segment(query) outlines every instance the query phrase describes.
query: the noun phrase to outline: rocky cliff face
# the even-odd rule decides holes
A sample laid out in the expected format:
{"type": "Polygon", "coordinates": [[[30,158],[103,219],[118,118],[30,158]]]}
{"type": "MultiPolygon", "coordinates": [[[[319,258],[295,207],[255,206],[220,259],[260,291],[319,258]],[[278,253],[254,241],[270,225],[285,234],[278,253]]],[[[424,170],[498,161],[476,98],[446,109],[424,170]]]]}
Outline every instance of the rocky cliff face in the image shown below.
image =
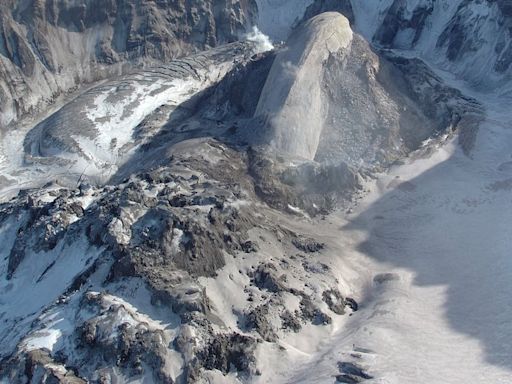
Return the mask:
{"type": "Polygon", "coordinates": [[[511,3],[505,0],[480,0],[476,1],[464,0],[416,0],[412,1],[396,0],[357,1],[345,0],[334,1],[324,0],[303,0],[294,2],[263,0],[256,0],[264,18],[260,24],[261,30],[279,41],[285,39],[293,28],[299,24],[304,16],[308,18],[320,12],[334,11],[342,13],[349,19],[354,30],[379,47],[387,49],[410,50],[412,55],[417,55],[441,68],[469,81],[472,85],[489,89],[503,86],[512,73],[511,62],[511,3]]]}
{"type": "Polygon", "coordinates": [[[93,0],[71,1],[42,0],[25,2],[11,0],[0,5],[0,18],[2,27],[0,33],[0,126],[5,126],[19,117],[28,113],[34,113],[53,101],[60,95],[88,82],[101,79],[113,74],[122,72],[133,66],[166,61],[191,52],[237,40],[255,24],[257,9],[253,0],[191,1],[165,1],[151,2],[135,0],[112,1],[97,1],[93,0]]]}
{"type": "Polygon", "coordinates": [[[358,27],[366,37],[372,40],[381,47],[413,51],[439,66],[468,80],[475,86],[489,89],[503,85],[503,80],[510,76],[512,69],[511,27],[512,23],[511,5],[509,1],[493,1],[489,0],[469,1],[422,0],[410,1],[395,0],[393,1],[376,1],[371,7],[358,2],[353,2],[358,27]]]}

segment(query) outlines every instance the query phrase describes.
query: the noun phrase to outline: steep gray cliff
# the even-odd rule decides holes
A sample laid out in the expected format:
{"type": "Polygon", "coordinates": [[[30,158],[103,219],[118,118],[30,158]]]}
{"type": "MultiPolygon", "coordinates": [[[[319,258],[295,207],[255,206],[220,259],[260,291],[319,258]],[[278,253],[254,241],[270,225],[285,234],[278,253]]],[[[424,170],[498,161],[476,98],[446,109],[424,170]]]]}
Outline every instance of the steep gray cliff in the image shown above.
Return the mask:
{"type": "Polygon", "coordinates": [[[0,128],[28,113],[36,113],[61,95],[84,83],[102,79],[114,74],[119,74],[134,66],[166,61],[199,50],[237,40],[254,25],[258,7],[253,0],[192,0],[188,1],[94,0],[67,1],[63,0],[46,0],[26,1],[10,0],[0,5],[0,128]]]}

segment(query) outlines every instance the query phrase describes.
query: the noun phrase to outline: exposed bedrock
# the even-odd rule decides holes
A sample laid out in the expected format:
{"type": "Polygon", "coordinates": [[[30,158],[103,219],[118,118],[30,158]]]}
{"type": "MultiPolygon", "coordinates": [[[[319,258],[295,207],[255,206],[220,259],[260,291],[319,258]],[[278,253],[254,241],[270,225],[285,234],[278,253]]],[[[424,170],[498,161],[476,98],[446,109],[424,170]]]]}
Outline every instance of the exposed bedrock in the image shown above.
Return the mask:
{"type": "Polygon", "coordinates": [[[277,56],[268,77],[267,82],[262,92],[255,116],[263,121],[265,128],[270,130],[269,137],[271,142],[271,146],[278,150],[310,160],[314,159],[328,106],[323,87],[323,71],[322,67],[330,55],[339,54],[343,56],[352,39],[352,33],[347,19],[338,13],[325,13],[308,21],[296,32],[292,36],[283,50],[277,56]]]}
{"type": "Polygon", "coordinates": [[[199,50],[238,40],[255,25],[257,14],[256,3],[252,0],[200,0],[180,1],[100,0],[58,1],[50,0],[26,1],[8,0],[0,4],[0,18],[2,26],[0,33],[0,128],[23,115],[36,112],[55,100],[60,95],[84,83],[121,73],[130,67],[151,63],[160,63],[199,50]]]}
{"type": "Polygon", "coordinates": [[[380,1],[379,8],[371,11],[383,16],[375,15],[378,21],[374,27],[365,25],[362,19],[366,9],[353,1],[354,8],[359,9],[361,19],[356,23],[371,35],[366,36],[380,46],[397,49],[412,49],[433,63],[463,78],[477,88],[490,89],[505,85],[503,80],[508,79],[512,70],[512,28],[512,6],[509,0],[484,0],[480,1],[460,0],[425,0],[413,1],[395,0],[391,2],[380,1]]]}
{"type": "MultiPolygon", "coordinates": [[[[352,277],[339,261],[346,255],[337,236],[322,232],[325,227],[312,216],[327,214],[336,207],[337,199],[354,198],[364,172],[385,167],[422,146],[422,141],[461,127],[461,144],[470,152],[476,138],[480,105],[448,86],[419,58],[402,57],[392,50],[374,49],[363,37],[351,30],[349,19],[358,14],[357,2],[301,1],[308,20],[297,19],[296,28],[287,44],[272,52],[261,53],[252,42],[237,42],[114,78],[76,97],[34,128],[25,138],[23,166],[8,168],[13,181],[28,180],[30,187],[0,206],[0,322],[0,376],[12,382],[124,382],[131,378],[165,383],[224,382],[230,379],[249,381],[261,374],[266,380],[263,355],[271,349],[283,356],[287,335],[339,324],[340,316],[347,316],[365,305],[365,295],[351,289],[352,277]],[[63,169],[73,183],[50,181],[63,169]],[[46,185],[30,179],[42,175],[46,185]]],[[[42,13],[32,17],[46,20],[49,38],[59,42],[54,33],[77,36],[76,45],[103,20],[116,32],[119,7],[130,2],[147,11],[139,26],[152,34],[115,39],[115,44],[128,42],[122,54],[113,46],[112,63],[89,59],[90,50],[78,57],[110,69],[131,58],[166,60],[174,54],[152,27],[166,25],[152,12],[166,5],[165,15],[186,3],[207,6],[208,2],[145,1],[91,2],[75,9],[76,2],[32,1],[42,13]]],[[[183,16],[183,23],[172,27],[181,52],[226,41],[250,19],[251,1],[225,1],[214,1],[233,10],[216,33],[200,7],[191,12],[197,30],[183,16]]],[[[26,77],[43,65],[48,75],[60,67],[51,55],[31,60],[33,46],[23,48],[23,39],[12,37],[8,45],[9,61],[26,77]]],[[[363,368],[342,360],[339,369],[338,381],[371,378],[363,368]]],[[[21,21],[23,12],[11,4],[10,12],[21,21]]],[[[26,83],[13,81],[23,94],[26,83]]]]}
{"type": "Polygon", "coordinates": [[[328,12],[314,17],[300,26],[292,35],[288,43],[277,54],[260,97],[254,120],[248,123],[258,135],[257,139],[272,150],[283,155],[323,163],[338,164],[342,162],[354,168],[384,166],[418,148],[424,140],[456,125],[461,116],[470,110],[478,110],[477,105],[443,84],[442,79],[437,76],[420,60],[396,57],[390,52],[377,52],[359,35],[352,32],[347,19],[339,13],[328,12]]]}

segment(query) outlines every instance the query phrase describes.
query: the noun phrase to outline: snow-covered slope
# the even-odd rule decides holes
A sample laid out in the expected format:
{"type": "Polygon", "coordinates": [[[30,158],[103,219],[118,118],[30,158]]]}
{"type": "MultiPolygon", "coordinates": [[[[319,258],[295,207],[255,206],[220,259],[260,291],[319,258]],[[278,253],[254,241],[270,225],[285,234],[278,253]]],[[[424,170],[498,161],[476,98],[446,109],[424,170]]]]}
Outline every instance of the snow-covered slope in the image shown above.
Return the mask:
{"type": "Polygon", "coordinates": [[[345,17],[354,18],[353,28],[368,40],[381,47],[407,51],[413,56],[418,56],[449,72],[469,81],[472,85],[487,89],[504,86],[503,91],[509,91],[508,84],[512,71],[512,55],[510,26],[512,22],[512,14],[509,3],[505,0],[494,1],[488,0],[476,1],[454,0],[416,0],[412,1],[394,0],[378,0],[370,1],[342,0],[338,1],[320,0],[290,1],[284,0],[257,0],[260,11],[260,27],[275,40],[285,40],[292,30],[302,19],[308,7],[313,10],[345,12],[345,17]]]}
{"type": "Polygon", "coordinates": [[[366,187],[371,191],[348,216],[336,215],[326,231],[339,238],[340,259],[348,269],[358,271],[358,277],[351,281],[352,286],[360,286],[364,295],[359,311],[326,339],[319,348],[298,358],[298,362],[279,371],[284,373],[286,383],[326,383],[341,372],[339,362],[347,359],[361,367],[373,377],[368,383],[509,383],[512,378],[510,360],[512,337],[510,322],[512,303],[509,293],[512,264],[510,259],[511,175],[511,141],[509,99],[469,92],[486,106],[487,117],[482,123],[472,158],[465,155],[455,141],[451,140],[438,147],[434,155],[410,159],[403,165],[395,167],[366,187]]]}
{"type": "Polygon", "coordinates": [[[476,87],[490,89],[502,86],[510,80],[512,58],[510,25],[512,15],[506,1],[420,0],[412,1],[383,0],[372,2],[352,1],[357,28],[366,37],[382,47],[408,51],[413,55],[418,56],[447,71],[464,79],[476,87]]]}

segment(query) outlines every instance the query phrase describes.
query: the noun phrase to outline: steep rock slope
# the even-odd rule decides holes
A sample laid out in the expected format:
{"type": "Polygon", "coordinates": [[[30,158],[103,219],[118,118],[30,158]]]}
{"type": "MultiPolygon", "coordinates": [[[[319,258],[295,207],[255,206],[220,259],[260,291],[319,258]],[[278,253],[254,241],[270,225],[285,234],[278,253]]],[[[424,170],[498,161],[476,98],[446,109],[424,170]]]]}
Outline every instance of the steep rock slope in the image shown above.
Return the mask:
{"type": "Polygon", "coordinates": [[[323,67],[330,55],[346,56],[345,52],[349,47],[352,41],[352,33],[347,19],[338,13],[325,13],[318,17],[310,20],[298,32],[293,34],[285,48],[277,57],[270,72],[255,113],[256,118],[261,118],[268,124],[273,131],[271,135],[272,144],[275,148],[291,154],[311,160],[315,156],[329,103],[323,95],[325,94],[323,79],[324,72],[323,67]]]}
{"type": "Polygon", "coordinates": [[[456,128],[462,116],[468,113],[478,113],[478,105],[454,90],[444,86],[442,80],[420,61],[376,53],[360,35],[352,33],[348,19],[336,12],[326,12],[307,21],[296,28],[284,48],[278,51],[259,100],[255,114],[255,120],[249,123],[253,130],[256,125],[260,127],[255,133],[257,139],[267,143],[271,149],[290,156],[323,163],[346,163],[354,167],[366,167],[385,166],[394,160],[420,147],[424,140],[449,128],[456,128]]]}
{"type": "Polygon", "coordinates": [[[0,5],[0,18],[2,26],[0,35],[0,128],[28,113],[35,113],[60,95],[87,82],[102,79],[116,73],[121,73],[129,66],[153,62],[163,62],[194,51],[237,40],[254,26],[257,13],[256,4],[251,0],[233,0],[211,1],[196,0],[183,2],[169,1],[150,2],[137,0],[109,1],[84,0],[78,1],[62,1],[50,0],[26,1],[10,0],[0,5]]]}
{"type": "Polygon", "coordinates": [[[411,51],[432,63],[468,81],[475,86],[488,89],[503,85],[504,80],[509,79],[511,73],[512,51],[510,47],[512,36],[510,30],[512,17],[509,1],[469,1],[465,0],[453,1],[438,0],[394,1],[383,0],[370,3],[353,2],[353,7],[356,17],[357,28],[367,37],[382,47],[411,51]]]}

